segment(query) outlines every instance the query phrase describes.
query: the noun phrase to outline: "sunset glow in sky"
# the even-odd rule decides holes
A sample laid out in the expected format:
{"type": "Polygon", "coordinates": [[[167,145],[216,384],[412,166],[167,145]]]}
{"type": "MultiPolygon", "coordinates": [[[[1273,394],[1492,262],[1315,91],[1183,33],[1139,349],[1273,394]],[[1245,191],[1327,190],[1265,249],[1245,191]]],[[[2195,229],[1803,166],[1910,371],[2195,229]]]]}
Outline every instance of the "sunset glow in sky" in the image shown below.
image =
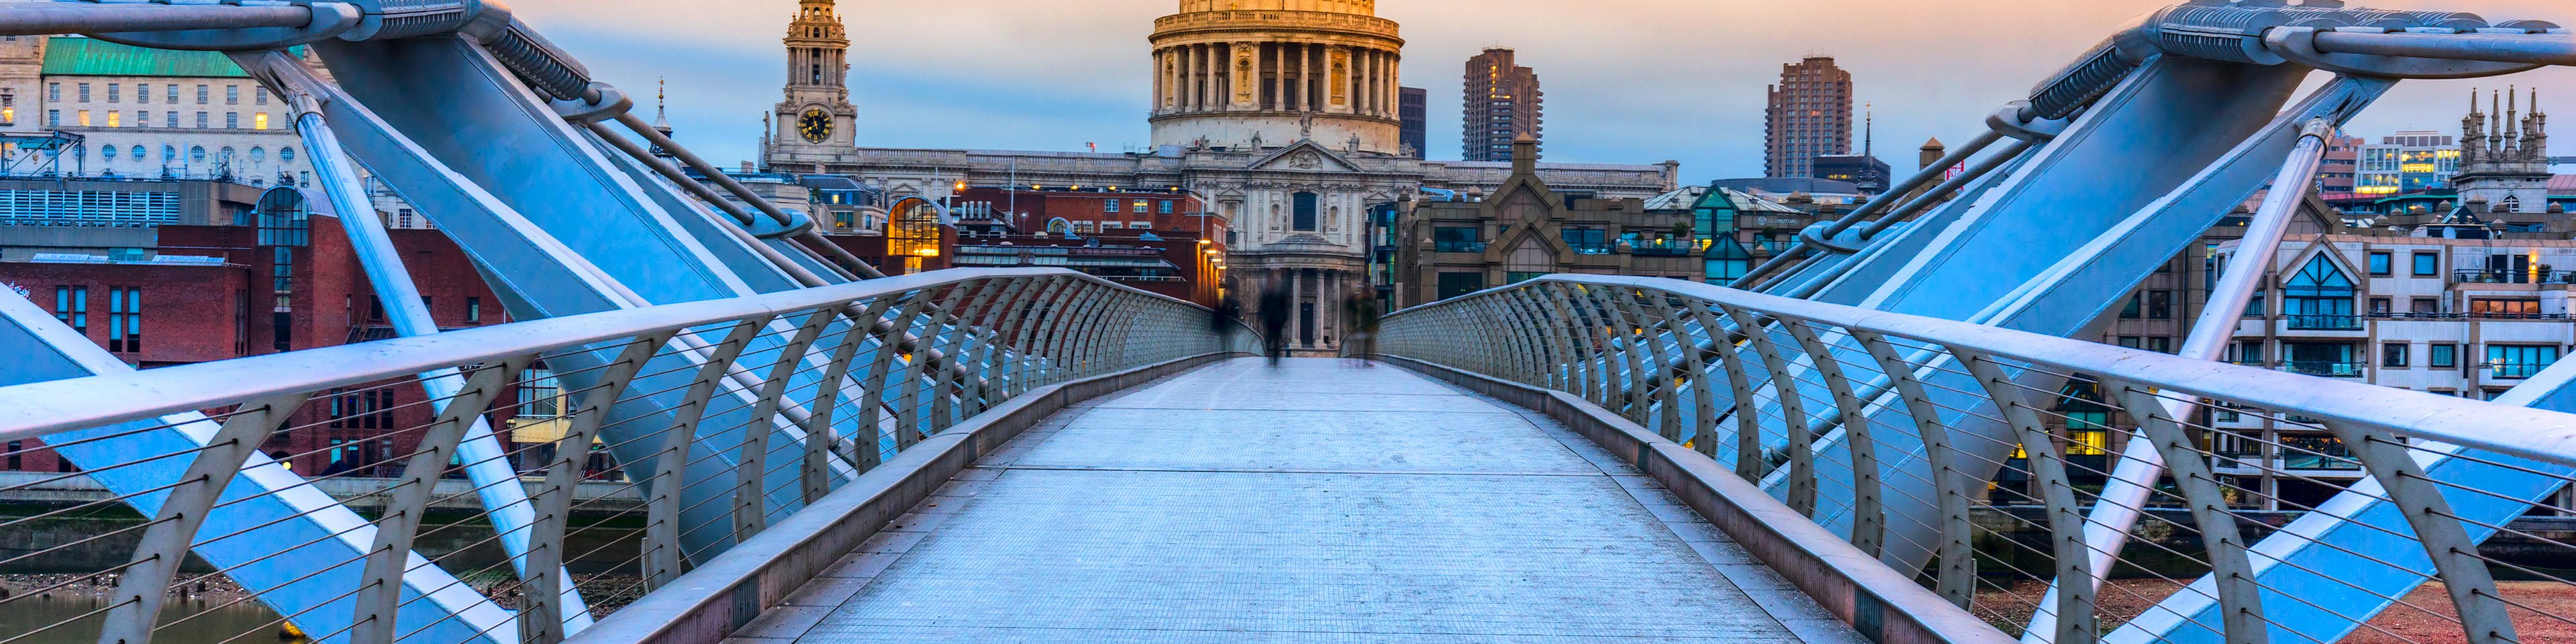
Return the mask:
{"type": "MultiPolygon", "coordinates": [[[[1759,174],[1764,90],[1784,64],[1816,53],[1837,57],[1876,116],[1878,156],[1901,168],[1912,168],[1915,148],[1930,136],[1957,143],[1977,134],[1986,113],[2014,100],[2132,17],[2171,4],[2166,0],[1716,0],[1379,0],[1379,15],[1401,22],[1407,39],[1404,84],[1430,91],[1430,158],[1457,159],[1462,61],[1487,46],[1510,46],[1540,74],[1546,94],[1546,161],[1588,163],[1682,162],[1685,183],[1759,174]]],[[[1172,0],[945,0],[937,2],[841,0],[852,39],[852,100],[860,109],[857,139],[864,146],[1082,151],[1088,141],[1108,152],[1146,143],[1149,79],[1147,36],[1154,18],[1174,12],[1172,0]]],[[[670,81],[671,119],[681,141],[723,163],[756,158],[762,116],[780,97],[785,56],[779,41],[796,0],[516,0],[511,8],[607,81],[647,96],[658,77],[670,81]]],[[[2552,113],[2576,115],[2576,69],[2560,67],[2495,79],[2405,82],[2348,129],[2370,139],[2401,130],[2457,131],[2470,87],[2537,86],[2552,113]]],[[[2576,4],[2555,0],[2393,0],[2355,5],[2475,12],[2491,20],[2538,19],[2576,26],[2576,4]]],[[[2557,156],[2576,156],[2576,138],[2562,136],[2557,156]]]]}

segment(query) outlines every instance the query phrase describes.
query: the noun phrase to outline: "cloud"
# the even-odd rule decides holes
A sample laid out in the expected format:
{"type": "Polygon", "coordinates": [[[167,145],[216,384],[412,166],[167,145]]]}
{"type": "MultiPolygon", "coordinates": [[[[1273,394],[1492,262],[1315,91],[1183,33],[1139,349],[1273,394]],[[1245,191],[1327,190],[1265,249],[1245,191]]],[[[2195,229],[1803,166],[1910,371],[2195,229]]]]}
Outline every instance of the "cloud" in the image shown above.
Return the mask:
{"type": "MultiPolygon", "coordinates": [[[[1832,55],[1856,76],[1857,97],[1875,113],[1879,156],[1904,169],[1926,137],[1955,142],[1975,136],[1986,114],[2029,90],[2131,18],[2171,4],[2165,0],[1839,0],[1380,0],[1379,14],[1405,25],[1405,85],[1429,90],[1432,158],[1457,158],[1462,61],[1489,45],[1511,46],[1543,79],[1548,161],[1599,163],[1683,162],[1686,181],[1759,174],[1764,91],[1785,64],[1815,54],[1832,55]]],[[[937,3],[845,0],[839,4],[852,38],[852,101],[860,107],[859,142],[867,146],[1071,150],[1096,141],[1105,149],[1146,142],[1150,86],[1147,39],[1154,19],[1175,9],[1172,0],[1041,2],[1030,0],[949,0],[937,3]]],[[[522,0],[512,8],[608,81],[642,95],[662,76],[671,82],[671,118],[682,140],[718,161],[755,159],[762,115],[778,100],[786,71],[781,40],[795,0],[727,0],[718,10],[702,0],[522,0]]],[[[2456,128],[2468,88],[2516,85],[2576,89],[2576,69],[2560,67],[2497,80],[2404,82],[2349,128],[2370,138],[2401,130],[2456,128]]],[[[2496,19],[2543,16],[2550,3],[2527,0],[2409,0],[2375,3],[2383,8],[2470,11],[2496,19]]],[[[2576,114],[2576,104],[2563,89],[2544,94],[2545,104],[2576,114]]]]}

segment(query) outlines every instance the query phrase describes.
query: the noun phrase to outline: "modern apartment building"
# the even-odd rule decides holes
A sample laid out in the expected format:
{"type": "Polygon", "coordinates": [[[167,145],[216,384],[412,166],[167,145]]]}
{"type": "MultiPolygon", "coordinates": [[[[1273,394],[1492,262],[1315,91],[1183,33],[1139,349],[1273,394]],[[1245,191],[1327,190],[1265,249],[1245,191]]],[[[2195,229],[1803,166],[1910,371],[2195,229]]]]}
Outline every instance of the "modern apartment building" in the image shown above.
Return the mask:
{"type": "Polygon", "coordinates": [[[1512,160],[1513,142],[1522,135],[1536,140],[1543,139],[1542,117],[1543,97],[1538,76],[1532,68],[1516,65],[1516,51],[1508,48],[1490,48],[1466,61],[1462,102],[1463,160],[1478,162],[1507,162],[1512,160]]]}
{"type": "Polygon", "coordinates": [[[1810,56],[1795,64],[1784,64],[1780,82],[1769,87],[1766,114],[1765,151],[1765,177],[1813,177],[1815,157],[1830,155],[1851,155],[1853,87],[1851,74],[1839,68],[1831,56],[1810,56]]]}

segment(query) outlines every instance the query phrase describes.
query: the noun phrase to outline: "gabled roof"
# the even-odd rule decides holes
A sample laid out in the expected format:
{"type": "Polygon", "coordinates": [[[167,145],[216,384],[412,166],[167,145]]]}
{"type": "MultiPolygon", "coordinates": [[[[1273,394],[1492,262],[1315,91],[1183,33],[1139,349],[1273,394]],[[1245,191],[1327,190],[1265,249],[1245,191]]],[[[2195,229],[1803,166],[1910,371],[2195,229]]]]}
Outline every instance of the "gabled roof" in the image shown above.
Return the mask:
{"type": "Polygon", "coordinates": [[[1652,197],[1644,201],[1643,208],[1648,211],[1671,210],[1684,210],[1694,207],[1709,190],[1708,186],[1693,185],[1684,187],[1652,197]]]}
{"type": "Polygon", "coordinates": [[[1301,139],[1247,165],[1246,168],[1297,171],[1316,171],[1323,172],[1360,170],[1360,166],[1346,157],[1312,141],[1301,139]],[[1293,167],[1293,163],[1281,163],[1285,159],[1306,152],[1316,153],[1316,167],[1303,168],[1293,167]],[[1340,167],[1327,167],[1335,165],[1340,167]]]}
{"type": "Polygon", "coordinates": [[[248,78],[247,74],[221,52],[164,50],[129,46],[91,38],[74,36],[56,36],[48,40],[41,74],[50,75],[248,78]]]}

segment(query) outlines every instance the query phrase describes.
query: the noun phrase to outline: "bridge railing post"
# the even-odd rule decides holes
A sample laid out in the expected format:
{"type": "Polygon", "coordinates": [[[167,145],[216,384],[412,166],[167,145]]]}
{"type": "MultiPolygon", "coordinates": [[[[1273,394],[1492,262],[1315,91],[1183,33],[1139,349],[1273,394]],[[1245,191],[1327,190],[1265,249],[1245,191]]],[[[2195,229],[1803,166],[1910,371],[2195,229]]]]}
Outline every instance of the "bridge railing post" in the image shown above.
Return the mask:
{"type": "Polygon", "coordinates": [[[210,510],[259,448],[310,396],[299,391],[244,403],[225,419],[207,447],[199,451],[177,484],[171,487],[117,583],[99,640],[100,644],[149,644],[168,592],[210,510]]]}
{"type": "Polygon", "coordinates": [[[418,447],[406,464],[402,477],[385,490],[389,498],[376,524],[373,543],[366,555],[359,588],[355,591],[354,616],[349,637],[352,644],[394,644],[403,588],[413,545],[435,493],[435,485],[443,476],[468,428],[497,399],[501,390],[537,356],[518,356],[474,370],[461,391],[423,433],[418,447]]]}
{"type": "Polygon", "coordinates": [[[841,315],[840,306],[830,306],[810,313],[787,344],[781,348],[769,374],[758,391],[753,412],[738,430],[742,433],[737,452],[736,475],[731,501],[735,539],[739,542],[755,535],[767,526],[766,487],[769,437],[787,422],[780,414],[793,375],[797,374],[810,356],[808,350],[841,315]]]}
{"type": "Polygon", "coordinates": [[[526,604],[517,618],[522,644],[556,644],[567,636],[562,595],[567,582],[560,567],[570,555],[565,539],[576,493],[600,427],[634,378],[674,334],[661,333],[640,338],[628,344],[617,360],[601,370],[599,379],[590,391],[575,399],[576,406],[568,411],[564,433],[556,442],[555,458],[548,464],[544,481],[531,497],[536,520],[532,528],[524,596],[526,604]]]}
{"type": "Polygon", "coordinates": [[[2227,644],[2268,644],[2270,624],[2265,620],[2260,589],[2235,515],[2231,510],[2207,458],[2180,423],[2170,416],[2164,400],[2151,390],[2121,380],[2105,378],[2098,384],[2113,393],[2117,404],[2139,423],[2140,439],[2149,441],[2161,456],[2200,533],[2223,616],[2222,628],[2227,644]]]}
{"type": "MultiPolygon", "coordinates": [[[[2088,549],[2082,534],[2084,516],[2067,475],[2066,465],[2048,428],[2044,425],[2019,384],[2014,383],[1997,360],[1982,351],[1950,347],[1957,361],[1977,380],[2004,419],[2011,425],[2027,456],[2025,460],[2036,497],[2043,502],[2048,520],[2056,575],[2063,580],[2088,578],[2091,574],[2087,559],[2088,549]]],[[[2040,607],[2057,615],[2053,644],[2089,644],[2098,640],[2095,593],[2098,584],[2062,584],[2054,607],[2040,607]]]]}
{"type": "Polygon", "coordinates": [[[1958,455],[1951,444],[1949,427],[1942,421],[1942,409],[1931,400],[1917,374],[1922,367],[1906,360],[1886,336],[1868,330],[1846,329],[1860,342],[1888,377],[1911,418],[1920,441],[1928,473],[1935,487],[1939,541],[1935,549],[1940,564],[1935,574],[1935,591],[1962,609],[1973,605],[1976,580],[1976,558],[1972,543],[1973,536],[1969,492],[1973,477],[1955,467],[1958,455]]]}
{"type": "Polygon", "coordinates": [[[2394,503],[2424,549],[2455,607],[2468,644],[2507,644],[2521,641],[2485,560],[2480,557],[2477,542],[2470,539],[2460,518],[2405,441],[2384,428],[2330,419],[2322,424],[2353,453],[2365,471],[2383,488],[2387,499],[2394,503]]]}
{"type": "MultiPolygon", "coordinates": [[[[1770,374],[1776,401],[1779,406],[1788,455],[1787,473],[1789,486],[1786,503],[1793,509],[1811,518],[1815,516],[1818,491],[1813,445],[1815,438],[1809,426],[1803,398],[1798,388],[1794,368],[1773,337],[1762,316],[1744,308],[1721,305],[1746,334],[1770,374]]],[[[1759,407],[1738,413],[1759,413],[1759,407]]]]}
{"type": "Polygon", "coordinates": [[[662,449],[656,452],[648,499],[643,563],[647,588],[659,589],[686,571],[688,556],[682,545],[683,492],[686,467],[692,457],[697,428],[720,385],[738,359],[775,316],[764,315],[736,323],[722,343],[709,348],[682,402],[671,410],[673,422],[664,435],[662,449]]]}
{"type": "Polygon", "coordinates": [[[1878,447],[1867,412],[1868,402],[1857,395],[1832,346],[1817,333],[1810,322],[1794,318],[1781,318],[1781,325],[1800,344],[1830,392],[1839,411],[1851,468],[1853,528],[1849,537],[1854,546],[1873,556],[1883,555],[1885,519],[1882,502],[1884,491],[1877,451],[1878,447]]]}

